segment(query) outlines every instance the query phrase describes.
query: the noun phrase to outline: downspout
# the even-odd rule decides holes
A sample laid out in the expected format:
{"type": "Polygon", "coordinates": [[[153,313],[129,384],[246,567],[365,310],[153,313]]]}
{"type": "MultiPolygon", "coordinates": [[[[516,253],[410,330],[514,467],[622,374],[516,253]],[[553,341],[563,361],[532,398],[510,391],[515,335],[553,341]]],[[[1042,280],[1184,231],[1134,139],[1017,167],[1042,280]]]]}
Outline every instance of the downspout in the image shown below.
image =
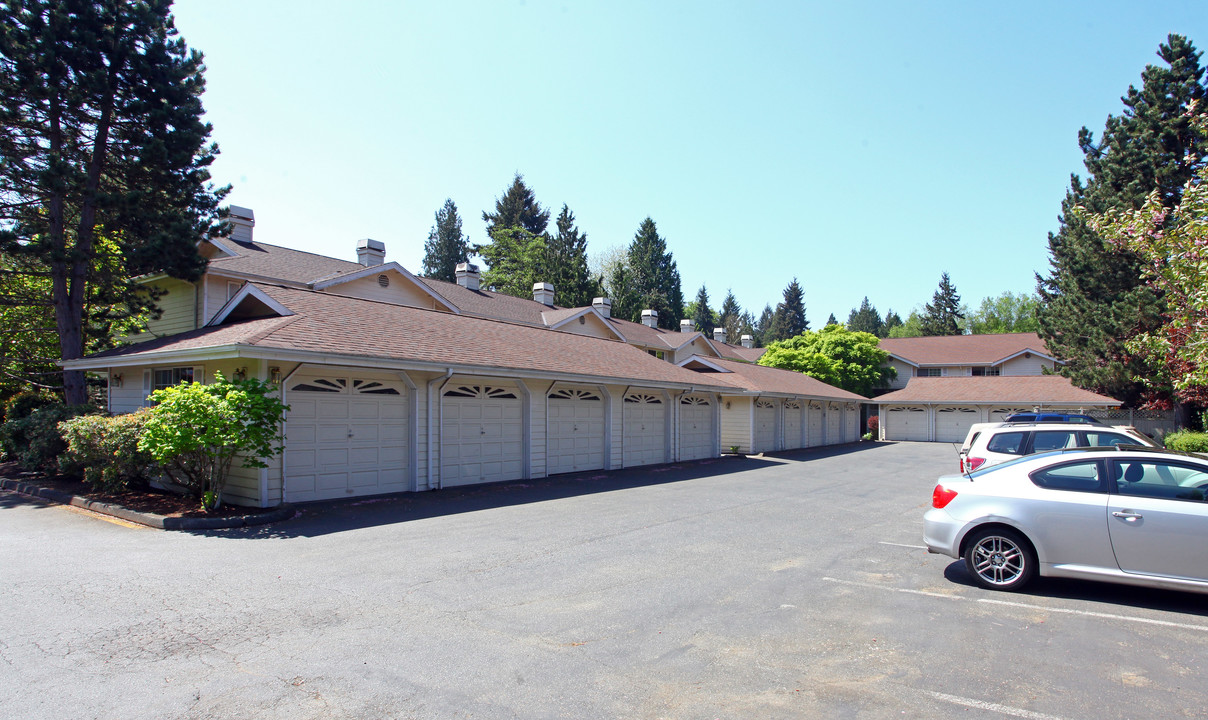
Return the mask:
{"type": "Polygon", "coordinates": [[[447,381],[453,374],[452,368],[447,368],[443,376],[438,376],[427,382],[427,426],[426,430],[427,442],[426,472],[427,476],[427,486],[429,490],[439,489],[434,486],[433,461],[433,443],[434,403],[433,398],[436,385],[447,381]]]}

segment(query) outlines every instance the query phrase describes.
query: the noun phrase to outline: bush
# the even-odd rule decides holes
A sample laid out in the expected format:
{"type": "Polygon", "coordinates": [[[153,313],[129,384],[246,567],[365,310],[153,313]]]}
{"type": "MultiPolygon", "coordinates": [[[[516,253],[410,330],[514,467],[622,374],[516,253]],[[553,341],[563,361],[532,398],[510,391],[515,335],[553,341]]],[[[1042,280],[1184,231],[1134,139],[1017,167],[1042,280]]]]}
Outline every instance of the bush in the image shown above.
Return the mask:
{"type": "Polygon", "coordinates": [[[139,448],[139,443],[150,414],[149,408],[134,413],[115,416],[90,415],[73,418],[59,424],[59,430],[66,444],[66,450],[59,459],[59,467],[65,472],[82,476],[85,481],[107,492],[120,492],[146,483],[156,463],[149,453],[139,448]]]}
{"type": "Polygon", "coordinates": [[[879,424],[879,415],[870,415],[866,424],[868,432],[875,436],[878,434],[879,424]]]}
{"type": "Polygon", "coordinates": [[[58,423],[82,415],[97,413],[97,409],[91,406],[69,406],[56,402],[33,410],[25,417],[7,421],[0,428],[0,443],[8,460],[15,460],[24,470],[54,472],[58,469],[57,459],[66,449],[66,444],[59,430],[58,423]]]}
{"type": "Polygon", "coordinates": [[[4,420],[8,421],[24,419],[30,416],[34,410],[57,403],[56,399],[52,396],[42,392],[34,391],[23,391],[11,397],[5,405],[4,420]]]}
{"type": "Polygon", "coordinates": [[[1168,449],[1178,451],[1200,453],[1208,453],[1208,432],[1193,432],[1186,429],[1168,434],[1164,439],[1164,443],[1168,449]]]}

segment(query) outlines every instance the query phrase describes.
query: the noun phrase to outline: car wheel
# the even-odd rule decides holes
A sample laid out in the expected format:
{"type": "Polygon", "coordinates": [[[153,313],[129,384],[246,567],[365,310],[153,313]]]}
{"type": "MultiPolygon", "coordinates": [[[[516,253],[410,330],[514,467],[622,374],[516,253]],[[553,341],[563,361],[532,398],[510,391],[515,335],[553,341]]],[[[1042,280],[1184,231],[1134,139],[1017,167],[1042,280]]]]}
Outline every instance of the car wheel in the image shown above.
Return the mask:
{"type": "Polygon", "coordinates": [[[965,559],[966,566],[979,586],[983,588],[1008,591],[1020,589],[1035,576],[1037,562],[1030,544],[1019,533],[1003,528],[990,528],[975,532],[966,545],[965,559]]]}

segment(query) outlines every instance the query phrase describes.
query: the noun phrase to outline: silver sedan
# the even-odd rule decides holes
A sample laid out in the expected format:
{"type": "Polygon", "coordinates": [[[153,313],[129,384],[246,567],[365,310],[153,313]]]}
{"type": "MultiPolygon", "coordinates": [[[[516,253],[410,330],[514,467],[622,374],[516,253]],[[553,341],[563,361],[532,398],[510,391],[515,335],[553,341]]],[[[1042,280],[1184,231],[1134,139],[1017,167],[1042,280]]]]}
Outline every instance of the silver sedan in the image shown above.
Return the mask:
{"type": "Polygon", "coordinates": [[[1123,447],[1115,449],[1073,449],[1028,456],[968,474],[941,477],[933,492],[932,507],[924,516],[924,539],[929,551],[963,559],[974,580],[985,589],[1014,590],[1022,587],[1037,575],[1089,579],[1143,586],[1208,592],[1208,461],[1196,455],[1123,447]]]}

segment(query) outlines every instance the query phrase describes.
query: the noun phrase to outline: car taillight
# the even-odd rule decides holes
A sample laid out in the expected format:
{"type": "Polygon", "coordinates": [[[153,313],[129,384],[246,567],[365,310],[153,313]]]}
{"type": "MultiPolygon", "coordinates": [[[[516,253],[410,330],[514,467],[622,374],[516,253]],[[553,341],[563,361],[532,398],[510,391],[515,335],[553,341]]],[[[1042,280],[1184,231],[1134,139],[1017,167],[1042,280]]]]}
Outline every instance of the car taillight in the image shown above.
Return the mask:
{"type": "Polygon", "coordinates": [[[956,491],[946,488],[942,485],[937,485],[933,492],[932,506],[937,509],[941,509],[947,506],[957,495],[956,491]]]}
{"type": "Polygon", "coordinates": [[[965,459],[965,463],[966,467],[965,472],[973,472],[982,466],[986,462],[985,458],[970,457],[965,459]]]}

